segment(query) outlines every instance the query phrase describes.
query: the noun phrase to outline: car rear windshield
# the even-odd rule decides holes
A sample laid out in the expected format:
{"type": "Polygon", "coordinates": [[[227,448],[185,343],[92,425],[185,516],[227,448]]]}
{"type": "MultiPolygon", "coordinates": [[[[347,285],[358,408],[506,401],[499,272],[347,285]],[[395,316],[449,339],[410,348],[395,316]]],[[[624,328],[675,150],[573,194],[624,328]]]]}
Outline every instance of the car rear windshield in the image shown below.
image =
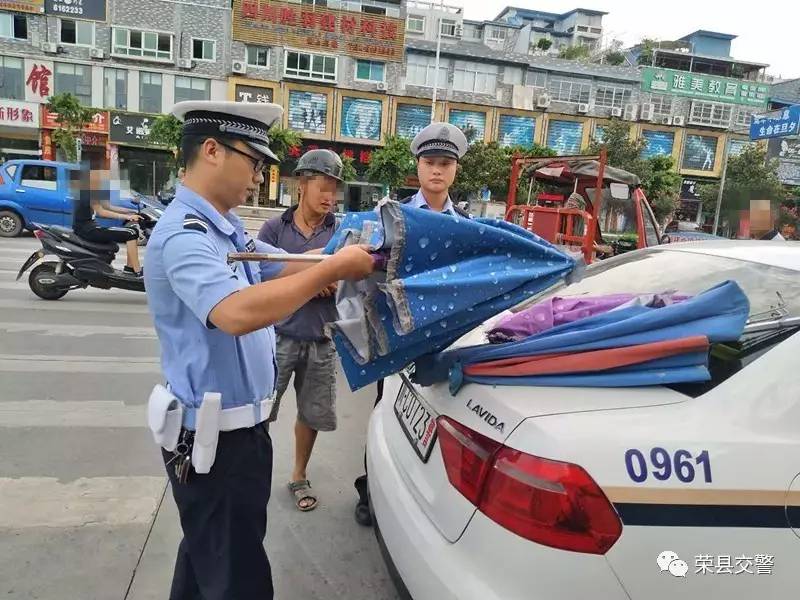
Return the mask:
{"type": "MultiPolygon", "coordinates": [[[[580,282],[568,286],[563,284],[552,288],[522,306],[529,305],[555,295],[564,297],[618,293],[643,293],[673,291],[695,295],[727,280],[735,281],[744,291],[750,302],[750,315],[764,319],[764,314],[783,304],[787,317],[800,317],[800,278],[796,271],[735,259],[690,252],[670,250],[665,248],[633,253],[596,264],[589,268],[580,282]]],[[[736,343],[712,346],[709,367],[712,377],[711,381],[698,384],[677,384],[668,387],[694,397],[703,394],[742,369],[785,339],[798,331],[797,327],[745,335],[736,343]]]]}

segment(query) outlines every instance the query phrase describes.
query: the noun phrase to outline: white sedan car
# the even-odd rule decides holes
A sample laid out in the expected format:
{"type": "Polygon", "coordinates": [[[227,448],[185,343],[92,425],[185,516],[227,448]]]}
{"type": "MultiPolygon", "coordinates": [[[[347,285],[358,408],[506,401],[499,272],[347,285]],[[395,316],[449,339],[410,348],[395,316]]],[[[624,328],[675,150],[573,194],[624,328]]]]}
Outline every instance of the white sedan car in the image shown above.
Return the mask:
{"type": "Polygon", "coordinates": [[[752,321],[764,321],[765,331],[745,334],[737,359],[713,366],[711,383],[610,389],[466,385],[453,397],[445,384],[419,388],[404,374],[387,379],[384,398],[371,417],[368,440],[369,489],[379,543],[400,592],[414,600],[661,599],[771,599],[795,597],[800,589],[800,377],[800,324],[788,320],[800,315],[800,243],[720,241],[661,246],[626,254],[590,267],[580,283],[553,288],[539,297],[675,290],[695,294],[725,280],[736,280],[750,300],[752,321]],[[783,303],[786,315],[781,324],[766,323],[764,312],[783,303]]]}

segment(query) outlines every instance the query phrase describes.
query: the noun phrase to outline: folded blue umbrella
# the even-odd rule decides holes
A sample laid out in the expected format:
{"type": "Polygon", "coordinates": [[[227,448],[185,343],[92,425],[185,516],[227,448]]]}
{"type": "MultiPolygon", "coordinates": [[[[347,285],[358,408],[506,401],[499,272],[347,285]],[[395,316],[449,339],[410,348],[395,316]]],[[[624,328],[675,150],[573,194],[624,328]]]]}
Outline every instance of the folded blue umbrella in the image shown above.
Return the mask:
{"type": "Polygon", "coordinates": [[[562,325],[518,341],[500,344],[488,344],[466,347],[418,358],[415,363],[415,381],[423,386],[449,380],[452,392],[456,393],[462,384],[469,381],[495,385],[531,385],[619,387],[708,380],[709,376],[706,353],[695,353],[681,357],[672,357],[599,373],[582,373],[524,377],[492,376],[471,377],[463,372],[464,366],[498,360],[555,353],[582,352],[658,342],[696,336],[706,336],[710,343],[734,341],[741,337],[749,312],[749,301],[740,287],[734,281],[726,281],[688,300],[660,308],[637,306],[616,310],[562,325]]]}
{"type": "Polygon", "coordinates": [[[378,273],[363,282],[342,284],[336,296],[340,319],[330,326],[350,387],[354,390],[400,370],[422,355],[441,350],[488,318],[547,288],[573,271],[576,261],[541,238],[515,225],[497,219],[466,219],[387,201],[381,204],[378,212],[347,214],[324,252],[331,253],[342,246],[355,243],[368,244],[372,250],[388,254],[386,273],[378,273]]]}

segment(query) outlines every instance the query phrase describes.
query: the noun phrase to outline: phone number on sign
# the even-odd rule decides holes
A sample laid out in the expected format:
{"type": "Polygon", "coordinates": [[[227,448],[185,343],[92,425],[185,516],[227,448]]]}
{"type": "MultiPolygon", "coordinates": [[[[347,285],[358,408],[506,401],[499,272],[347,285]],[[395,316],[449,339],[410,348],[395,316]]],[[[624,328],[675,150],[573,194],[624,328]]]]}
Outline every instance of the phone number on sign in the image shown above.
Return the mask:
{"type": "Polygon", "coordinates": [[[53,6],[54,12],[58,12],[70,14],[75,14],[82,15],[84,11],[83,10],[82,6],[68,6],[56,4],[53,6]]]}

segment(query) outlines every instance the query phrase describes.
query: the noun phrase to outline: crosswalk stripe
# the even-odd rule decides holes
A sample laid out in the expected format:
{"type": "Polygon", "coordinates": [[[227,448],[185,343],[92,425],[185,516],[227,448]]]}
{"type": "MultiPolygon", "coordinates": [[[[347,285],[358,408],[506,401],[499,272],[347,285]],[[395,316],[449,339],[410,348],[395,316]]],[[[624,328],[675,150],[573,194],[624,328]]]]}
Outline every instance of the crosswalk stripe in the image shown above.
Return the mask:
{"type": "Polygon", "coordinates": [[[146,407],[142,405],[128,405],[120,401],[94,401],[90,400],[74,401],[39,400],[26,400],[24,401],[0,401],[0,427],[83,427],[116,428],[140,428],[146,426],[146,407]]]}
{"type": "Polygon", "coordinates": [[[31,323],[21,322],[14,323],[8,322],[0,322],[0,330],[9,333],[34,333],[72,337],[84,337],[92,335],[111,335],[123,338],[140,338],[155,339],[156,335],[152,327],[111,326],[83,324],[72,325],[31,323]]]}
{"type": "Polygon", "coordinates": [[[74,296],[68,296],[62,300],[50,302],[36,299],[14,300],[0,298],[0,309],[20,309],[28,312],[35,311],[82,312],[96,312],[122,314],[147,315],[148,311],[144,294],[133,292],[109,291],[109,301],[105,302],[94,302],[77,300],[78,295],[87,292],[79,290],[74,292],[74,296]],[[116,303],[110,294],[115,294],[126,299],[134,296],[141,296],[141,304],[126,303],[124,304],[116,303]]]}
{"type": "Polygon", "coordinates": [[[111,368],[116,373],[160,373],[160,366],[157,358],[135,357],[81,356],[65,355],[8,355],[2,354],[0,358],[0,372],[54,372],[77,373],[107,373],[111,368]]]}
{"type": "Polygon", "coordinates": [[[0,529],[23,529],[37,527],[115,526],[131,524],[146,525],[150,523],[166,486],[166,478],[153,476],[130,476],[126,477],[104,477],[82,478],[67,482],[51,477],[0,478],[0,529]]]}

